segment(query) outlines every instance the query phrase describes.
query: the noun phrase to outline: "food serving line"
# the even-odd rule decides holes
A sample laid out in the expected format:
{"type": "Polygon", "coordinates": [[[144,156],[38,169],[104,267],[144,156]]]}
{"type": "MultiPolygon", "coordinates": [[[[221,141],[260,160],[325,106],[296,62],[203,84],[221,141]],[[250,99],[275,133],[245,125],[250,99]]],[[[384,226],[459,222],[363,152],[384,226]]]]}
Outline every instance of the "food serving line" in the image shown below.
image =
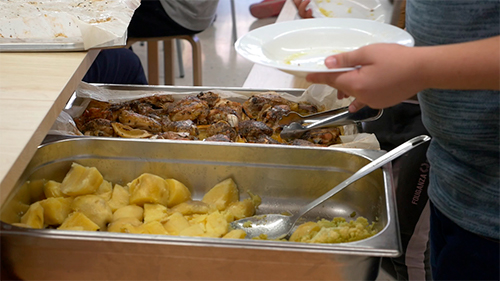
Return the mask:
{"type": "MultiPolygon", "coordinates": [[[[177,168],[188,173],[187,178],[200,176],[193,171],[199,171],[211,180],[227,173],[240,178],[242,182],[255,187],[255,193],[276,198],[276,209],[284,208],[280,204],[305,199],[295,195],[303,193],[302,187],[308,185],[308,175],[313,174],[316,181],[313,185],[329,189],[328,185],[357,170],[370,159],[376,159],[382,153],[367,151],[339,151],[280,148],[258,148],[254,146],[224,146],[215,144],[209,149],[200,144],[171,143],[170,151],[189,151],[189,153],[169,154],[167,149],[159,149],[166,143],[148,142],[96,140],[71,141],[62,143],[44,158],[36,155],[38,147],[97,55],[97,49],[86,52],[54,53],[0,53],[0,204],[4,205],[9,194],[30,169],[55,170],[61,162],[74,156],[73,150],[92,156],[88,159],[79,159],[90,166],[99,165],[105,162],[92,160],[96,150],[108,161],[126,164],[116,176],[126,177],[135,172],[134,167],[142,167],[141,159],[146,161],[151,169],[158,171],[173,171],[177,168]],[[255,175],[265,175],[272,168],[278,172],[272,177],[277,189],[266,190],[255,175]],[[125,154],[122,159],[112,151],[120,151],[125,154]],[[217,172],[205,172],[211,164],[217,172]],[[297,178],[291,176],[290,171],[294,171],[297,178]],[[348,161],[352,167],[343,167],[348,161]],[[31,163],[33,158],[40,166],[31,163]],[[176,163],[184,163],[180,169],[176,163]],[[227,155],[234,157],[228,160],[227,155]]],[[[299,276],[314,279],[373,279],[378,273],[380,256],[393,256],[399,253],[393,192],[389,168],[371,175],[319,211],[333,211],[328,216],[345,216],[345,210],[358,210],[370,220],[377,220],[383,228],[378,236],[368,241],[361,241],[337,247],[333,244],[319,245],[286,244],[278,242],[204,240],[193,237],[155,237],[154,241],[141,235],[105,233],[101,236],[91,233],[70,233],[59,235],[48,229],[43,232],[34,232],[12,229],[7,225],[2,241],[7,242],[12,250],[8,253],[19,271],[31,263],[37,263],[25,273],[27,277],[48,278],[57,276],[67,279],[80,277],[71,275],[71,270],[83,269],[84,279],[125,277],[130,278],[199,279],[205,271],[205,277],[219,279],[237,279],[252,276],[256,279],[288,279],[299,276]],[[85,268],[99,262],[99,268],[90,271],[85,268]],[[192,261],[199,266],[199,272],[192,272],[192,261]],[[151,272],[148,266],[153,266],[159,272],[151,272]],[[100,250],[104,254],[96,255],[100,250]]],[[[305,80],[269,67],[254,65],[243,87],[257,89],[305,89],[310,85],[305,80]]],[[[297,13],[292,1],[287,1],[276,22],[295,20],[297,13]]],[[[100,168],[113,168],[105,165],[100,168]]],[[[320,193],[327,190],[315,190],[320,193]]]]}

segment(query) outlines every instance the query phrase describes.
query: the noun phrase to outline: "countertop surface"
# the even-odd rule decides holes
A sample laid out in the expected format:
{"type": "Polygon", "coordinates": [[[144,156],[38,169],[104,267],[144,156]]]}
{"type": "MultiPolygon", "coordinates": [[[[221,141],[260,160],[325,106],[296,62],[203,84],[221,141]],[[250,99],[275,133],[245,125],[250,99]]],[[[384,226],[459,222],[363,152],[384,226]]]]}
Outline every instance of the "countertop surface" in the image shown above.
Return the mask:
{"type": "Polygon", "coordinates": [[[91,50],[86,52],[11,53],[0,53],[0,205],[4,202],[13,187],[52,125],[99,52],[98,50],[91,50]]]}

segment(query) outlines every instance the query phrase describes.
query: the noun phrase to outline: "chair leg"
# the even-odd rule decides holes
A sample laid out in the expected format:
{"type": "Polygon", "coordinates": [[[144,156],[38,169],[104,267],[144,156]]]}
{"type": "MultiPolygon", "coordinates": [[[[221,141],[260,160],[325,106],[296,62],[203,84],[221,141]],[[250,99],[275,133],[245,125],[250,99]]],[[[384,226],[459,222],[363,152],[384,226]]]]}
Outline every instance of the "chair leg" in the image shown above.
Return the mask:
{"type": "Polygon", "coordinates": [[[151,85],[159,85],[159,77],[158,56],[158,45],[157,41],[149,41],[147,42],[148,64],[148,83],[151,85]]]}
{"type": "Polygon", "coordinates": [[[191,45],[192,49],[193,71],[193,85],[196,86],[202,86],[202,55],[201,44],[198,37],[195,35],[191,36],[182,36],[182,39],[184,39],[188,41],[191,45]]]}
{"type": "Polygon", "coordinates": [[[179,74],[180,78],[184,78],[185,77],[184,64],[183,66],[182,50],[181,43],[180,39],[175,39],[176,46],[177,60],[178,60],[179,74]]]}
{"type": "Polygon", "coordinates": [[[174,41],[171,39],[166,39],[168,40],[163,40],[164,54],[164,77],[165,85],[174,85],[175,80],[174,73],[174,54],[173,50],[174,46],[173,47],[174,41]]]}
{"type": "Polygon", "coordinates": [[[237,40],[237,31],[236,18],[235,5],[234,0],[230,0],[231,7],[232,23],[232,33],[233,45],[237,40]]]}

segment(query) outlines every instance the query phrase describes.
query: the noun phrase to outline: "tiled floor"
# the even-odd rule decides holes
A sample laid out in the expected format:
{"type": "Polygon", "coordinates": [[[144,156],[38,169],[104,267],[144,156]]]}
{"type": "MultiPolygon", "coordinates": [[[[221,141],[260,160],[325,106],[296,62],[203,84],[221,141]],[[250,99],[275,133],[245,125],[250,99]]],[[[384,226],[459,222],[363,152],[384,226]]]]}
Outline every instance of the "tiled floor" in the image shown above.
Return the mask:
{"type": "MultiPolygon", "coordinates": [[[[203,85],[208,86],[231,87],[238,87],[242,86],[253,64],[237,54],[233,46],[231,9],[230,0],[220,0],[217,14],[217,18],[213,25],[198,35],[202,45],[203,85]]],[[[249,6],[253,3],[259,2],[261,0],[235,0],[235,5],[237,25],[237,35],[241,36],[255,28],[274,23],[277,18],[271,18],[258,20],[251,16],[249,10],[249,6]]],[[[175,85],[180,86],[193,86],[192,71],[191,46],[186,42],[182,42],[182,46],[183,50],[182,55],[185,72],[185,77],[180,79],[177,64],[176,65],[176,74],[175,85]]],[[[147,71],[146,50],[146,46],[137,43],[132,46],[134,50],[139,56],[143,64],[145,70],[147,71]]],[[[385,271],[381,270],[377,279],[379,281],[391,281],[395,280],[385,271]]],[[[160,84],[163,80],[162,66],[162,58],[160,57],[160,84]]],[[[160,49],[160,56],[162,52],[160,49]]]]}

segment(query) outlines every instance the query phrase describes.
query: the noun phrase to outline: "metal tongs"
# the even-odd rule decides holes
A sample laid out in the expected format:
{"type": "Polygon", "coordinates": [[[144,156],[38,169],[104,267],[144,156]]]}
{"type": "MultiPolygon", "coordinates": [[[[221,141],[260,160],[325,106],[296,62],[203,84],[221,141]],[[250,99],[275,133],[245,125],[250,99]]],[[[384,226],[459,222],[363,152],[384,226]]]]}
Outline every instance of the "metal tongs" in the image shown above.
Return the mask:
{"type": "Polygon", "coordinates": [[[336,126],[355,124],[362,122],[373,121],[379,119],[384,110],[374,109],[366,106],[356,112],[352,113],[348,111],[348,107],[344,107],[336,109],[313,114],[305,116],[303,116],[295,112],[292,112],[282,117],[278,123],[281,125],[286,125],[280,134],[281,138],[288,140],[301,137],[305,132],[313,129],[336,126]]]}

